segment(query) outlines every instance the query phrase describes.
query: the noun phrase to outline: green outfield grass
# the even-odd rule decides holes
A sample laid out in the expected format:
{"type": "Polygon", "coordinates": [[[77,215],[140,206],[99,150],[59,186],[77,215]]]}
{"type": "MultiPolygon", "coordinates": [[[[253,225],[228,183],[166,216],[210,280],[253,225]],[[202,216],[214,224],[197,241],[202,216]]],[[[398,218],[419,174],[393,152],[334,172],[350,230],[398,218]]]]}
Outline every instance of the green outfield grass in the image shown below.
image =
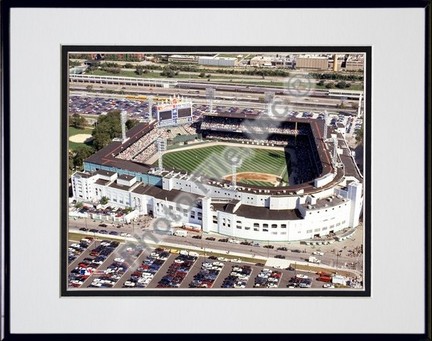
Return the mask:
{"type": "MultiPolygon", "coordinates": [[[[178,150],[164,154],[163,159],[163,163],[165,167],[200,174],[219,179],[224,176],[232,173],[230,164],[228,163],[226,155],[234,152],[238,155],[242,155],[243,162],[239,168],[237,168],[237,173],[242,172],[249,172],[273,174],[282,177],[285,182],[288,182],[287,161],[284,150],[273,150],[241,147],[237,145],[230,146],[224,145],[215,145],[213,146],[192,149],[178,150]]],[[[245,182],[255,185],[262,186],[273,186],[269,182],[257,180],[246,180],[245,182]]]]}

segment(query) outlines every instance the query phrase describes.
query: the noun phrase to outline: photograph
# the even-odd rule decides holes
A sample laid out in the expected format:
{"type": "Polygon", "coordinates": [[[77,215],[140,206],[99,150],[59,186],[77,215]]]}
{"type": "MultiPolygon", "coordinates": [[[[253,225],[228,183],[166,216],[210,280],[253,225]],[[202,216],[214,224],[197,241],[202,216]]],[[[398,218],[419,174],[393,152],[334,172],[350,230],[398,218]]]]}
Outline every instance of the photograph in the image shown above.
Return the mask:
{"type": "Polygon", "coordinates": [[[62,107],[63,208],[62,244],[62,295],[122,294],[143,295],[275,295],[370,296],[370,267],[369,256],[370,222],[368,216],[370,159],[368,155],[370,104],[371,47],[276,47],[256,48],[210,47],[166,47],[62,46],[62,107]]]}
{"type": "Polygon", "coordinates": [[[0,167],[2,230],[0,234],[0,340],[31,339],[35,336],[87,339],[102,336],[233,334],[284,335],[305,339],[360,340],[375,335],[384,340],[431,340],[431,170],[431,0],[374,3],[370,2],[202,1],[93,2],[20,2],[3,0],[1,6],[2,49],[0,98],[3,110],[0,167]]]}

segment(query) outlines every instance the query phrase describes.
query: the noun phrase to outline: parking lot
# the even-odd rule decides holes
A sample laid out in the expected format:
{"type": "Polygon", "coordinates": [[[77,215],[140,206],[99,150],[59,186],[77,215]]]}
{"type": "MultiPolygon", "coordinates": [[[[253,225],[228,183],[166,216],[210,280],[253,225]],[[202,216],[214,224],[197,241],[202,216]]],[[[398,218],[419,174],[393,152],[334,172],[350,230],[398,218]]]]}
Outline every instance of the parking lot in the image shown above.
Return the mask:
{"type": "Polygon", "coordinates": [[[120,242],[112,241],[105,241],[96,241],[90,245],[92,247],[87,247],[85,251],[71,264],[69,266],[68,287],[86,287],[91,283],[92,279],[91,277],[101,266],[108,258],[118,246],[120,242]]]}
{"type": "MultiPolygon", "coordinates": [[[[297,274],[303,274],[311,278],[311,282],[306,281],[302,284],[314,288],[323,288],[324,283],[315,280],[319,276],[309,272],[287,270],[288,265],[292,262],[300,262],[312,254],[327,262],[326,257],[335,258],[330,249],[334,245],[321,246],[324,252],[312,251],[317,249],[312,246],[310,252],[304,253],[307,249],[296,249],[279,246],[266,245],[254,245],[244,242],[230,243],[228,239],[207,237],[200,239],[200,235],[190,232],[187,239],[187,244],[191,247],[198,247],[211,257],[206,257],[196,254],[197,259],[185,259],[186,254],[176,260],[179,256],[178,252],[170,249],[164,250],[165,254],[150,254],[155,253],[154,249],[141,254],[136,254],[132,260],[130,256],[121,253],[125,241],[119,240],[121,246],[112,254],[106,250],[92,255],[92,251],[100,246],[102,238],[113,239],[120,237],[121,231],[134,231],[133,225],[126,225],[120,228],[114,224],[109,224],[101,227],[99,222],[88,221],[89,229],[93,226],[109,230],[106,235],[92,235],[88,232],[79,231],[78,226],[72,229],[77,231],[72,234],[73,238],[69,243],[69,287],[83,288],[92,287],[133,288],[137,289],[152,288],[200,288],[253,289],[258,282],[257,288],[295,288],[299,286],[301,281],[297,281],[293,284],[290,280],[297,274]],[[282,272],[277,282],[272,279],[269,283],[256,280],[263,267],[264,260],[259,260],[259,256],[269,257],[269,263],[265,268],[282,272]],[[232,255],[236,253],[251,252],[252,263],[243,263],[232,255]],[[223,256],[208,251],[213,247],[217,250],[221,247],[232,251],[223,256]],[[246,277],[244,273],[232,267],[245,266],[250,267],[251,271],[246,277]],[[89,234],[85,237],[89,243],[83,245],[80,235],[89,234]],[[118,237],[110,236],[110,231],[119,231],[118,237]],[[286,258],[281,263],[273,259],[286,258]],[[124,263],[115,260],[116,258],[125,259],[124,263]]],[[[362,254],[359,247],[351,248],[356,243],[350,240],[347,245],[340,249],[337,255],[340,262],[356,258],[362,254]]],[[[185,237],[167,236],[165,243],[183,244],[185,237]]],[[[136,224],[135,229],[141,230],[140,222],[136,224]]]]}

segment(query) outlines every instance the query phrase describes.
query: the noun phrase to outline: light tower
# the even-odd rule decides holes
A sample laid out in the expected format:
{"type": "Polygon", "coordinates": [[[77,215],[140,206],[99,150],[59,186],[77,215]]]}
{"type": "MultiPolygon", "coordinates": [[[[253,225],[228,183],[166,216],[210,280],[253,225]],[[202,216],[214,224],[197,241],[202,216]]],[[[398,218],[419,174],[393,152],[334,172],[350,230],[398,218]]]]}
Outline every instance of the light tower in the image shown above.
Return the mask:
{"type": "Polygon", "coordinates": [[[127,138],[126,137],[126,127],[127,113],[126,111],[122,111],[121,114],[121,120],[122,138],[122,142],[125,142],[127,138]]]}
{"type": "Polygon", "coordinates": [[[324,125],[323,140],[325,141],[327,138],[327,132],[328,126],[327,128],[328,120],[328,114],[326,110],[324,112],[324,125]]]}
{"type": "Polygon", "coordinates": [[[206,97],[209,101],[209,113],[212,114],[213,110],[213,100],[215,96],[215,89],[213,88],[206,88],[206,97]]]}
{"type": "Polygon", "coordinates": [[[242,161],[240,157],[234,156],[230,159],[232,175],[231,183],[232,181],[232,188],[235,189],[236,187],[236,178],[237,168],[241,167],[242,161]]]}
{"type": "MultiPolygon", "coordinates": [[[[152,120],[152,116],[153,100],[153,96],[148,96],[148,111],[149,116],[148,118],[150,122],[152,120]]],[[[159,122],[159,118],[158,116],[158,120],[159,122]]]]}
{"type": "Polygon", "coordinates": [[[332,134],[333,149],[332,160],[333,166],[336,167],[338,163],[337,160],[337,149],[338,145],[337,136],[336,134],[332,134]]]}
{"type": "Polygon", "coordinates": [[[275,94],[274,92],[265,92],[264,97],[265,102],[267,105],[267,113],[270,117],[272,115],[271,108],[271,107],[275,94]]]}
{"type": "Polygon", "coordinates": [[[161,171],[163,170],[163,152],[166,151],[167,148],[166,139],[164,139],[160,137],[158,137],[156,141],[158,153],[158,170],[161,171]]]}

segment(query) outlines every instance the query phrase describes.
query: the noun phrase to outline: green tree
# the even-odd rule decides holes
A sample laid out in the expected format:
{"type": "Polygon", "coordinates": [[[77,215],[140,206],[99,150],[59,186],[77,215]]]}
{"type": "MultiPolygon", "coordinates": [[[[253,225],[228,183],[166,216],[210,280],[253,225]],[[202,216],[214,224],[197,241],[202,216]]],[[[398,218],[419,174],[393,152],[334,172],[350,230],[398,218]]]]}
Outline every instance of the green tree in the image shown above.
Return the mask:
{"type": "Polygon", "coordinates": [[[336,85],[332,82],[327,83],[325,86],[328,90],[329,89],[336,87],[334,86],[336,85]]]}
{"type": "Polygon", "coordinates": [[[104,133],[99,133],[95,135],[94,136],[93,145],[96,150],[99,150],[103,148],[109,144],[111,140],[110,136],[108,134],[104,133]]]}
{"type": "Polygon", "coordinates": [[[320,86],[324,86],[325,84],[324,80],[321,80],[317,82],[317,85],[320,86]]]}
{"type": "Polygon", "coordinates": [[[144,72],[144,67],[142,66],[137,66],[135,70],[135,73],[138,75],[142,75],[144,72]]]}
{"type": "Polygon", "coordinates": [[[202,71],[199,75],[200,78],[204,78],[205,77],[205,73],[203,72],[202,71]]]}
{"type": "Polygon", "coordinates": [[[169,65],[164,67],[162,73],[161,71],[161,76],[165,77],[172,78],[175,76],[175,70],[174,70],[172,65],[169,65]]]}
{"type": "Polygon", "coordinates": [[[347,87],[347,83],[344,81],[338,81],[340,82],[336,83],[336,87],[340,89],[345,89],[347,87]]]}
{"type": "Polygon", "coordinates": [[[127,130],[129,130],[135,126],[139,123],[139,121],[135,119],[128,119],[126,122],[126,126],[127,130]]]}
{"type": "Polygon", "coordinates": [[[68,155],[68,167],[70,171],[74,170],[74,164],[73,160],[74,156],[74,152],[70,149],[69,148],[68,155]]]}
{"type": "Polygon", "coordinates": [[[87,120],[82,116],[76,113],[77,114],[73,114],[70,120],[70,126],[71,126],[78,129],[84,129],[87,124],[87,120]]]}
{"type": "Polygon", "coordinates": [[[100,200],[100,204],[102,205],[106,205],[109,201],[109,198],[105,196],[103,196],[100,200]]]}
{"type": "Polygon", "coordinates": [[[81,168],[83,164],[83,161],[91,155],[93,154],[93,149],[90,147],[86,145],[82,145],[84,146],[80,146],[75,150],[75,154],[73,157],[73,163],[74,167],[79,168],[81,168]]]}
{"type": "Polygon", "coordinates": [[[105,115],[101,115],[98,119],[97,124],[92,133],[94,138],[93,145],[96,150],[99,150],[108,145],[113,138],[121,137],[120,110],[116,110],[109,112],[105,115]]]}

